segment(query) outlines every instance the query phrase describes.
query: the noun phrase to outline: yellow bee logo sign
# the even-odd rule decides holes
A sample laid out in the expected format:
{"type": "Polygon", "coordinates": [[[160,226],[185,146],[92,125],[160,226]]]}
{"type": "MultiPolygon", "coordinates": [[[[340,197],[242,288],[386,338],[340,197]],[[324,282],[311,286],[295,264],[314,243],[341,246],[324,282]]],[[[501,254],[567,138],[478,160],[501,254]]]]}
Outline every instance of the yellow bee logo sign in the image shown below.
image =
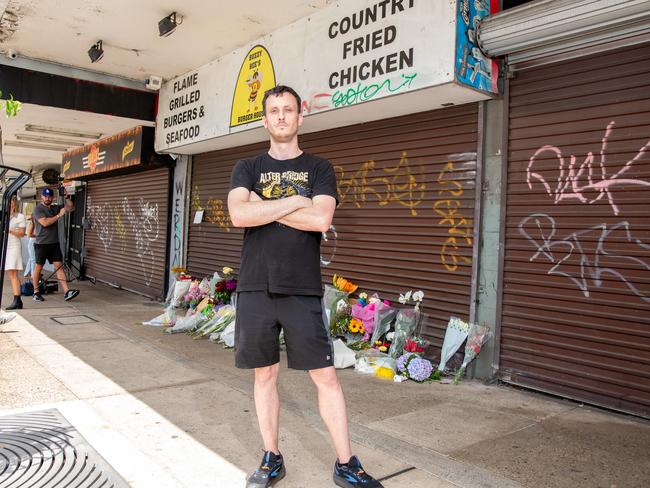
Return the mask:
{"type": "Polygon", "coordinates": [[[235,87],[232,105],[230,127],[246,124],[254,121],[261,120],[263,113],[262,100],[265,91],[276,85],[273,65],[268,51],[262,45],[257,45],[249,51],[244,60],[239,73],[235,87]]]}

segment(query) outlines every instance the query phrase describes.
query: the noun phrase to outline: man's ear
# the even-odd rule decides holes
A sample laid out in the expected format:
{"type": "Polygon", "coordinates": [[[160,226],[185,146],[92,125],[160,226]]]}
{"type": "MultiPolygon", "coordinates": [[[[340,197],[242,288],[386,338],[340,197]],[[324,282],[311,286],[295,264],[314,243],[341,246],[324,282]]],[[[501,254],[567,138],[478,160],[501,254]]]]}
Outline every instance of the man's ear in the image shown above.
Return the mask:
{"type": "Polygon", "coordinates": [[[267,115],[263,115],[262,119],[264,127],[268,129],[268,122],[266,116],[267,115]]]}

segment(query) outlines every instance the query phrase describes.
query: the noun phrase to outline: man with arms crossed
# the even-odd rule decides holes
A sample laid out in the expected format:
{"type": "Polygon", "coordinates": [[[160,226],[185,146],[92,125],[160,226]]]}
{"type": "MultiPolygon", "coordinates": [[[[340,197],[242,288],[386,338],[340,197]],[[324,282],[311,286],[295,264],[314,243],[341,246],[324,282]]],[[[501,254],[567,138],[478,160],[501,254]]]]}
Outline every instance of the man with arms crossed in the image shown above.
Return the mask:
{"type": "Polygon", "coordinates": [[[298,130],[303,121],[300,97],[292,88],[279,85],[266,92],[262,102],[264,113],[263,122],[270,135],[270,148],[268,153],[239,161],[232,172],[228,206],[233,225],[245,228],[237,292],[236,367],[255,369],[254,399],[265,452],[260,466],[248,479],[246,488],[266,488],[283,478],[286,470],[278,446],[280,405],[277,384],[279,369],[279,332],[284,329],[289,368],[308,371],[317,388],[320,413],[330,433],[338,459],[335,463],[333,478],[336,485],[343,487],[382,488],[381,484],[364,471],[358,458],[351,453],[345,399],[333,365],[333,350],[327,329],[322,318],[321,298],[320,247],[321,233],[329,229],[337,203],[336,178],[330,162],[302,151],[298,144],[298,130]]]}

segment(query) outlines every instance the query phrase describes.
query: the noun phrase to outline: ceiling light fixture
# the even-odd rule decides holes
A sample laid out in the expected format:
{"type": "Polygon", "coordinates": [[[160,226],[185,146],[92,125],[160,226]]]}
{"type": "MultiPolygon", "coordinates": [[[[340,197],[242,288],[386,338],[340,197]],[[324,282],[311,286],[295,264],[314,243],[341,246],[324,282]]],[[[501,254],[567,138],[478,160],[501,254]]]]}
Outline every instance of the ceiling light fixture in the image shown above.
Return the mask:
{"type": "Polygon", "coordinates": [[[92,63],[99,62],[97,61],[101,60],[104,54],[103,45],[103,41],[99,40],[93,45],[91,47],[88,51],[88,55],[92,63]]]}
{"type": "Polygon", "coordinates": [[[66,145],[69,147],[79,147],[85,144],[83,141],[78,141],[62,139],[46,137],[36,135],[24,134],[15,134],[15,139],[29,141],[44,143],[61,144],[66,145]]]}
{"type": "Polygon", "coordinates": [[[73,129],[69,129],[33,124],[25,124],[24,131],[52,134],[89,139],[99,139],[102,135],[102,133],[94,132],[86,132],[73,129]]]}
{"type": "Polygon", "coordinates": [[[27,148],[45,150],[52,151],[63,152],[67,150],[67,146],[48,144],[39,144],[32,142],[25,142],[8,140],[4,142],[4,146],[10,146],[12,147],[27,148]]]}
{"type": "Polygon", "coordinates": [[[182,23],[182,16],[178,15],[178,17],[176,12],[173,12],[158,22],[159,33],[160,37],[164,37],[168,36],[175,31],[176,27],[182,23]]]}

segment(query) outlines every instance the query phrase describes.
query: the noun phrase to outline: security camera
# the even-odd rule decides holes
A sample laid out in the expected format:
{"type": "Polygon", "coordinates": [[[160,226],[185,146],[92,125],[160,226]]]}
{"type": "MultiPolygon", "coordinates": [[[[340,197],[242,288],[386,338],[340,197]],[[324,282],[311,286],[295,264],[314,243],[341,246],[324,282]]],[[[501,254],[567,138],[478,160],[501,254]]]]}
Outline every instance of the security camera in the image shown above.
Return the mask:
{"type": "Polygon", "coordinates": [[[150,90],[156,91],[160,89],[162,85],[162,81],[163,81],[161,76],[154,75],[150,75],[150,77],[146,80],[145,81],[145,87],[150,90]]]}
{"type": "Polygon", "coordinates": [[[5,51],[5,56],[9,59],[15,59],[18,57],[18,53],[16,51],[12,49],[9,49],[5,51]]]}

